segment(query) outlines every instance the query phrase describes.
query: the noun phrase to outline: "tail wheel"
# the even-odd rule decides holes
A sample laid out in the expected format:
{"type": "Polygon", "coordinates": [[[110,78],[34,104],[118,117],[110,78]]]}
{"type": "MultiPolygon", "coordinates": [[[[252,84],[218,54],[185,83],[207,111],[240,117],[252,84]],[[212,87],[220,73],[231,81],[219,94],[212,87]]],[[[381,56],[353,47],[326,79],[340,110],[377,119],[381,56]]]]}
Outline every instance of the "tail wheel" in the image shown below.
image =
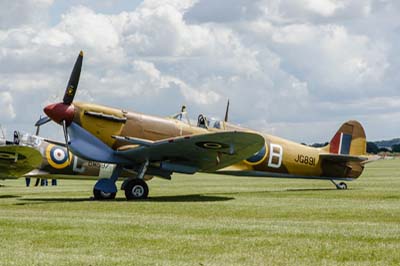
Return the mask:
{"type": "Polygon", "coordinates": [[[116,192],[112,193],[107,193],[102,191],[98,189],[93,189],[93,193],[95,201],[96,200],[110,200],[115,199],[116,195],[116,192]]]}
{"type": "Polygon", "coordinates": [[[133,179],[128,181],[128,182],[125,186],[125,195],[127,200],[146,199],[148,196],[149,189],[145,181],[141,179],[133,179]]]}

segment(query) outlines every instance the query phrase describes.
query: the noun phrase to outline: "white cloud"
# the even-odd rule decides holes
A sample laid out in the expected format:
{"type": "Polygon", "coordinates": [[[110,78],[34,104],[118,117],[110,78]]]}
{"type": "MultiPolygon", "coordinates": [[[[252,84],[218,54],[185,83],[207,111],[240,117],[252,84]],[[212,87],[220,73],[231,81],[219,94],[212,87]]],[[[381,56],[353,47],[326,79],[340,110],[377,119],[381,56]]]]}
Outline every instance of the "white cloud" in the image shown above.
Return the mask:
{"type": "Polygon", "coordinates": [[[339,9],[345,8],[344,7],[344,2],[335,0],[303,0],[305,7],[309,10],[323,16],[331,16],[339,9]]]}
{"type": "Polygon", "coordinates": [[[46,23],[48,13],[48,9],[54,1],[52,0],[20,0],[16,1],[0,0],[0,30],[2,29],[13,28],[29,24],[38,24],[42,25],[46,23]]]}
{"type": "MultiPolygon", "coordinates": [[[[50,14],[57,19],[50,24],[47,18],[53,1],[23,1],[27,6],[3,2],[12,6],[10,14],[0,13],[0,22],[4,21],[0,30],[0,73],[1,91],[7,95],[8,117],[13,117],[13,123],[29,128],[40,113],[44,104],[61,98],[72,67],[79,50],[84,49],[85,57],[77,100],[86,100],[161,115],[173,113],[185,102],[191,114],[206,112],[213,116],[222,116],[226,99],[231,98],[231,121],[263,129],[273,129],[276,134],[303,141],[301,136],[313,133],[316,139],[322,139],[345,120],[356,118],[366,120],[368,125],[379,125],[378,116],[394,118],[397,108],[400,60],[397,51],[400,41],[398,34],[400,27],[398,16],[400,5],[393,1],[369,0],[346,1],[342,0],[222,0],[218,1],[202,0],[144,1],[133,9],[111,14],[96,12],[90,1],[81,1],[87,5],[72,6],[61,14],[50,14]],[[18,106],[35,109],[28,116],[18,106]],[[25,14],[29,8],[33,13],[25,18],[15,14],[25,14]],[[317,133],[311,128],[320,128],[317,133]]],[[[396,136],[399,130],[392,126],[391,135],[396,136]]],[[[367,131],[379,133],[368,127],[367,131]]],[[[109,6],[104,2],[102,8],[109,6]]]]}
{"type": "Polygon", "coordinates": [[[14,119],[16,115],[14,109],[13,103],[13,99],[10,93],[8,92],[0,92],[0,111],[1,109],[0,115],[0,119],[4,122],[8,122],[14,119]]]}

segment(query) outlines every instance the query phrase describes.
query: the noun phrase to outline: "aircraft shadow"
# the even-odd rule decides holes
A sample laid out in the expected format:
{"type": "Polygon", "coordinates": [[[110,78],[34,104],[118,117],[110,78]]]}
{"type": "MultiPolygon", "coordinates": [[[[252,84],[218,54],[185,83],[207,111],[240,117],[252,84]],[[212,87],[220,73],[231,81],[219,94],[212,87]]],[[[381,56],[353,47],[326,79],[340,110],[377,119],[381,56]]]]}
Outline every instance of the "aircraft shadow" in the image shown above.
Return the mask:
{"type": "Polygon", "coordinates": [[[315,191],[341,191],[352,190],[356,190],[353,188],[349,188],[345,190],[339,190],[335,188],[316,188],[312,189],[311,188],[307,189],[288,189],[284,191],[291,192],[298,192],[315,191]]]}
{"type": "Polygon", "coordinates": [[[0,195],[0,199],[14,198],[18,198],[21,196],[13,195],[0,195]]]}
{"type": "MultiPolygon", "coordinates": [[[[212,202],[233,200],[233,197],[215,196],[195,194],[190,195],[165,196],[150,197],[145,200],[136,200],[130,201],[130,203],[147,202],[212,202]]],[[[80,198],[65,198],[23,198],[19,200],[24,202],[16,203],[16,205],[23,205],[43,202],[54,202],[52,203],[61,202],[76,202],[95,201],[92,197],[80,198]]],[[[121,201],[126,202],[126,198],[115,198],[117,199],[106,201],[100,201],[105,203],[110,202],[119,202],[121,201]]]]}
{"type": "Polygon", "coordinates": [[[227,201],[235,199],[233,197],[215,196],[207,195],[193,194],[191,195],[187,195],[169,196],[165,196],[151,197],[146,201],[161,202],[208,202],[227,201]]]}
{"type": "Polygon", "coordinates": [[[315,191],[337,191],[337,189],[333,187],[334,188],[312,188],[296,189],[287,189],[283,191],[285,192],[298,192],[315,191]]]}
{"type": "Polygon", "coordinates": [[[44,203],[48,203],[67,202],[76,202],[93,201],[91,198],[87,197],[85,198],[24,198],[18,199],[20,202],[13,204],[16,205],[27,205],[44,203]]]}
{"type": "MultiPolygon", "coordinates": [[[[220,193],[217,194],[221,195],[229,195],[248,194],[257,194],[261,193],[270,194],[293,192],[305,192],[309,191],[310,192],[315,191],[313,192],[324,191],[330,191],[334,192],[339,190],[337,189],[333,187],[334,188],[311,188],[297,189],[293,189],[273,190],[267,190],[247,191],[234,192],[220,193]]],[[[356,189],[350,188],[348,189],[347,190],[354,190],[356,189]]],[[[345,191],[347,191],[346,190],[342,190],[345,191]]]]}

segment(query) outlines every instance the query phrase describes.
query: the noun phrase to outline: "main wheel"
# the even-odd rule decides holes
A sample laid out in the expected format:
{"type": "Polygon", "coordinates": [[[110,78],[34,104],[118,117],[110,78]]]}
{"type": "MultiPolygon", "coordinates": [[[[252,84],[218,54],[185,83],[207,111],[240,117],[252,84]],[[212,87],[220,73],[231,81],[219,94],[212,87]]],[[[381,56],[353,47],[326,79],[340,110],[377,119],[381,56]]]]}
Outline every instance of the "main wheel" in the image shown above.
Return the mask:
{"type": "Polygon", "coordinates": [[[347,184],[344,182],[340,182],[338,185],[338,189],[344,190],[347,189],[347,184]]]}
{"type": "Polygon", "coordinates": [[[148,195],[149,190],[147,185],[145,181],[141,179],[131,179],[133,180],[129,180],[125,186],[125,195],[127,200],[146,199],[148,195]]]}
{"type": "Polygon", "coordinates": [[[112,193],[107,193],[95,188],[93,190],[94,199],[99,200],[108,200],[115,199],[116,195],[116,192],[112,193]]]}

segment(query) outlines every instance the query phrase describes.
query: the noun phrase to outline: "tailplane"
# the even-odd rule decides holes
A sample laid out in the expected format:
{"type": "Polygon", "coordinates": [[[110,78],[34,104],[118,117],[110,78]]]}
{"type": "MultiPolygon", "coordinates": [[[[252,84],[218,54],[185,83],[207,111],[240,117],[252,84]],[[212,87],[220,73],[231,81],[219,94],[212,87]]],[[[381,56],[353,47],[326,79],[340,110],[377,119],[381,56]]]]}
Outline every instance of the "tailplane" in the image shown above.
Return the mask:
{"type": "Polygon", "coordinates": [[[330,153],[334,154],[349,155],[366,155],[366,137],[365,132],[361,124],[357,121],[352,120],[344,123],[336,133],[328,145],[324,149],[330,153]]]}

